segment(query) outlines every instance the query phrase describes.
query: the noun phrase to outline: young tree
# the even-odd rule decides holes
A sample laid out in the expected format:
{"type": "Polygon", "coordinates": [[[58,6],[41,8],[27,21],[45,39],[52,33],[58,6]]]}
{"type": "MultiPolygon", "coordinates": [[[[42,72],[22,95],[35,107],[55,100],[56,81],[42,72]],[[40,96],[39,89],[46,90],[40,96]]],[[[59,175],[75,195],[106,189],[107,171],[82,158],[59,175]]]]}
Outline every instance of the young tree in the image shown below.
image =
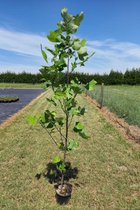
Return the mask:
{"type": "MultiPolygon", "coordinates": [[[[48,65],[43,66],[40,71],[44,73],[45,71],[49,78],[54,78],[45,81],[46,87],[52,89],[52,94],[51,98],[47,98],[47,101],[53,105],[55,109],[51,110],[47,109],[40,117],[40,122],[43,128],[45,128],[51,138],[53,142],[63,153],[63,157],[55,156],[53,161],[61,172],[62,175],[61,180],[61,194],[64,183],[64,177],[66,169],[66,156],[68,152],[74,150],[78,145],[78,140],[70,138],[69,133],[70,126],[73,126],[73,132],[77,133],[83,138],[88,138],[88,135],[86,134],[84,126],[82,125],[80,121],[73,122],[74,115],[75,116],[85,115],[84,114],[86,110],[85,107],[81,107],[78,103],[77,99],[77,95],[83,93],[83,87],[80,83],[80,81],[76,78],[72,80],[70,76],[78,66],[84,66],[86,61],[95,53],[93,53],[89,56],[86,47],[86,40],[82,38],[82,40],[72,35],[75,34],[80,24],[84,17],[83,12],[74,16],[69,14],[68,15],[68,11],[65,7],[61,12],[63,20],[57,23],[57,29],[54,31],[50,31],[50,33],[47,37],[49,41],[54,44],[53,50],[45,46],[45,50],[41,47],[42,56],[43,56],[47,64],[48,65]],[[66,72],[66,82],[64,83],[61,82],[61,76],[63,71],[66,72]],[[59,104],[63,114],[59,115],[56,110],[56,108],[59,104]],[[55,129],[59,134],[60,138],[56,139],[53,135],[55,129]],[[50,66],[48,63],[48,54],[46,53],[50,53],[52,57],[50,66]]],[[[92,90],[97,81],[93,80],[83,86],[90,91],[92,90]]]]}

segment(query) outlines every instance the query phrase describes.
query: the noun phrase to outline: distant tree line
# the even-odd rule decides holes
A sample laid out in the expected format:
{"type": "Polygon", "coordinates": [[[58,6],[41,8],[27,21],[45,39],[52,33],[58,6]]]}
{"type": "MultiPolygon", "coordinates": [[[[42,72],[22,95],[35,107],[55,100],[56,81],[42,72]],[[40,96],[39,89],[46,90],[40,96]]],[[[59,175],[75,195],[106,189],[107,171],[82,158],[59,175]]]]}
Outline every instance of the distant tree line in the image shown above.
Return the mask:
{"type": "MultiPolygon", "coordinates": [[[[72,73],[71,75],[71,79],[74,79],[76,76],[81,82],[81,83],[85,84],[94,78],[97,82],[99,84],[103,83],[106,85],[119,85],[123,84],[134,85],[140,85],[140,68],[134,68],[130,70],[126,70],[125,73],[124,73],[117,71],[111,70],[109,74],[105,74],[101,75],[100,74],[96,74],[78,73],[80,72],[72,73]]],[[[46,79],[54,80],[55,78],[55,74],[46,74],[46,72],[42,70],[41,73],[35,74],[28,73],[24,72],[20,73],[14,73],[8,72],[4,73],[0,73],[0,82],[11,83],[30,83],[34,84],[43,82],[43,78],[48,78],[46,79]]],[[[66,81],[66,77],[65,73],[61,73],[59,80],[63,83],[66,81]]]]}

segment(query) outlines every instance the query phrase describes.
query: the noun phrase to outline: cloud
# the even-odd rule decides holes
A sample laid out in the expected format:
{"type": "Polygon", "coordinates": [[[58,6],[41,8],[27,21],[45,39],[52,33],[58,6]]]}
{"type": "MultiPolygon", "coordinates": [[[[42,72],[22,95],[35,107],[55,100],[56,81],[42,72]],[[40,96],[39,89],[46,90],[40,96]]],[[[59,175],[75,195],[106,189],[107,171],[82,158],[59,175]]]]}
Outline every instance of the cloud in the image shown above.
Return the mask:
{"type": "Polygon", "coordinates": [[[0,49],[16,52],[29,55],[37,56],[41,56],[40,49],[40,44],[47,45],[48,47],[52,46],[50,44],[45,37],[39,35],[26,33],[14,31],[9,30],[2,28],[0,28],[0,49]]]}
{"type": "Polygon", "coordinates": [[[95,51],[95,54],[88,64],[88,67],[92,68],[94,72],[105,73],[103,72],[108,72],[112,69],[121,71],[125,71],[127,68],[140,67],[140,45],[138,44],[133,43],[129,42],[120,42],[116,40],[111,39],[107,39],[107,40],[100,41],[98,40],[92,41],[88,41],[88,50],[91,52],[95,51]]]}
{"type": "MultiPolygon", "coordinates": [[[[19,72],[24,70],[37,72],[40,66],[44,64],[41,59],[40,44],[43,44],[43,46],[52,47],[52,45],[45,37],[41,35],[22,32],[15,31],[10,29],[10,30],[4,28],[0,28],[0,49],[14,54],[13,59],[10,60],[10,63],[6,61],[9,57],[3,54],[3,64],[1,61],[0,71],[10,70],[14,70],[19,72]],[[22,58],[22,59],[19,59],[19,55],[22,58]],[[24,60],[23,57],[27,57],[24,60]],[[18,56],[16,60],[16,55],[18,56]]],[[[87,46],[90,53],[95,51],[95,55],[87,62],[86,67],[81,68],[81,71],[92,73],[108,73],[112,69],[121,71],[125,71],[127,67],[128,68],[136,67],[140,67],[140,45],[135,43],[129,42],[121,42],[114,39],[107,39],[103,40],[90,40],[87,42],[87,46]]],[[[2,58],[2,53],[1,56],[2,58]]]]}

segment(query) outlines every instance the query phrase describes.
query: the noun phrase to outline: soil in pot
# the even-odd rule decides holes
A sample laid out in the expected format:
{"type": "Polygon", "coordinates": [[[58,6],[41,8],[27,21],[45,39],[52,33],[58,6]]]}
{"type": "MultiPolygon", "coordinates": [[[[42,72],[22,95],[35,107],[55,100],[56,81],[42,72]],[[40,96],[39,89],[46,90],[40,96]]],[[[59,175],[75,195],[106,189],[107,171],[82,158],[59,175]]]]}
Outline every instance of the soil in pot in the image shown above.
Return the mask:
{"type": "Polygon", "coordinates": [[[55,186],[56,190],[56,197],[55,195],[57,203],[62,204],[60,205],[64,204],[67,204],[69,201],[71,197],[72,187],[72,185],[68,184],[64,184],[62,188],[61,185],[59,185],[55,186]]]}

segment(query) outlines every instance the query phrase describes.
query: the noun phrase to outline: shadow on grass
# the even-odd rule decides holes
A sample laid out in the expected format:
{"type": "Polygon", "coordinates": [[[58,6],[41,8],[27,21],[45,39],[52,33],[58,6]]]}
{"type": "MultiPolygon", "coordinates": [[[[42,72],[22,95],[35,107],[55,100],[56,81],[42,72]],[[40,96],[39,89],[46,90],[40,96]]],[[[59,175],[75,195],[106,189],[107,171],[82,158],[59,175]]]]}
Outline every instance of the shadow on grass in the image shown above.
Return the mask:
{"type": "MultiPolygon", "coordinates": [[[[53,183],[55,184],[54,187],[56,189],[60,183],[61,179],[61,173],[58,169],[56,165],[57,164],[55,164],[51,162],[49,163],[48,163],[46,168],[45,171],[46,172],[36,174],[35,178],[36,177],[38,181],[41,177],[42,176],[49,181],[49,183],[53,184],[53,183]]],[[[78,177],[78,168],[76,167],[72,168],[70,161],[65,163],[66,167],[66,171],[64,175],[64,182],[68,182],[71,179],[77,179],[78,177]]],[[[59,205],[66,204],[70,201],[71,196],[65,197],[65,198],[60,196],[56,194],[55,196],[57,203],[61,204],[59,205]]]]}
{"type": "MultiPolygon", "coordinates": [[[[47,164],[46,171],[43,175],[51,184],[54,183],[59,183],[61,179],[61,173],[57,168],[56,164],[50,162],[50,163],[47,164]]],[[[64,181],[68,181],[73,178],[74,179],[76,179],[78,174],[78,169],[77,167],[73,168],[72,167],[70,162],[66,162],[65,165],[66,163],[66,171],[64,175],[64,181]]]]}

